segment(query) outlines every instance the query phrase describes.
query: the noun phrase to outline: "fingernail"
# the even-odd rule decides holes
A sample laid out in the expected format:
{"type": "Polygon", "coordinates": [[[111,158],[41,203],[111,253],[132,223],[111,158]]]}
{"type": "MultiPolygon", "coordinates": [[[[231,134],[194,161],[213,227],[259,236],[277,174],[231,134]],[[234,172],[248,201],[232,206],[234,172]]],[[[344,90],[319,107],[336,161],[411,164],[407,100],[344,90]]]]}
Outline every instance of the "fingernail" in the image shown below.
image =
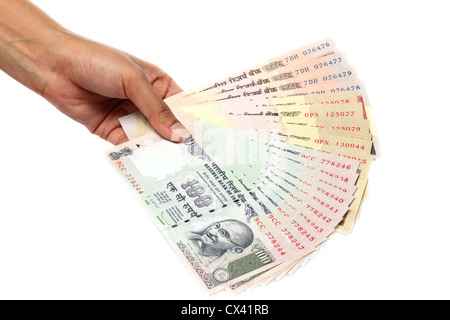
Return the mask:
{"type": "Polygon", "coordinates": [[[177,122],[170,127],[171,132],[172,130],[171,141],[176,142],[182,142],[189,138],[191,134],[189,132],[180,122],[177,122]]]}

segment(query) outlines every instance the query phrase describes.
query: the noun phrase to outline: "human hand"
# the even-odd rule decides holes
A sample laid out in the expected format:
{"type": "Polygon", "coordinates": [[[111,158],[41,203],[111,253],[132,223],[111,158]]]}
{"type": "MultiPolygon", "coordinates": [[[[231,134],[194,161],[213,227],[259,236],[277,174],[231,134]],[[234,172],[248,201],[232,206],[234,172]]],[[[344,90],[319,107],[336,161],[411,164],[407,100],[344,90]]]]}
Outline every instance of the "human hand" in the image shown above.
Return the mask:
{"type": "Polygon", "coordinates": [[[119,144],[128,140],[118,120],[121,117],[139,110],[147,117],[154,128],[162,137],[178,143],[188,137],[189,133],[176,118],[163,100],[168,97],[182,91],[172,78],[156,66],[141,60],[126,53],[96,42],[80,37],[63,28],[28,1],[18,0],[0,0],[3,9],[0,15],[0,68],[23,84],[41,95],[65,114],[87,127],[89,131],[114,144],[119,144]]]}
{"type": "Polygon", "coordinates": [[[165,138],[177,142],[186,138],[190,135],[177,120],[163,100],[168,97],[182,91],[172,78],[155,65],[148,63],[130,55],[107,46],[71,35],[66,35],[63,41],[54,52],[58,52],[51,63],[53,71],[42,88],[40,94],[53,104],[61,111],[73,119],[83,124],[93,133],[114,144],[119,144],[128,140],[119,122],[119,118],[133,112],[140,110],[148,119],[157,132],[165,138]]]}

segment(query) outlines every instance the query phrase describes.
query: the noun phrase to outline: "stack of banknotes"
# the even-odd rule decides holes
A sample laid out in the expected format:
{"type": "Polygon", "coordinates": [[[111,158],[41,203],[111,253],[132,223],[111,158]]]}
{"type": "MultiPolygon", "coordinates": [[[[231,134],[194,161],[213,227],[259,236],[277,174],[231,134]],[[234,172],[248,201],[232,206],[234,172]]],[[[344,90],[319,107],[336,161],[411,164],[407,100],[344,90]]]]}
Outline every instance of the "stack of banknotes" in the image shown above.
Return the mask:
{"type": "Polygon", "coordinates": [[[179,145],[160,138],[140,112],[119,119],[130,141],[108,152],[108,159],[141,201],[149,216],[159,228],[166,239],[206,292],[213,293],[223,289],[235,293],[258,286],[292,273],[311,259],[335,231],[350,234],[357,220],[366,194],[370,167],[377,154],[377,136],[365,87],[353,68],[331,39],[325,39],[255,65],[212,83],[180,93],[165,100],[177,117],[191,133],[190,137],[179,145]]]}

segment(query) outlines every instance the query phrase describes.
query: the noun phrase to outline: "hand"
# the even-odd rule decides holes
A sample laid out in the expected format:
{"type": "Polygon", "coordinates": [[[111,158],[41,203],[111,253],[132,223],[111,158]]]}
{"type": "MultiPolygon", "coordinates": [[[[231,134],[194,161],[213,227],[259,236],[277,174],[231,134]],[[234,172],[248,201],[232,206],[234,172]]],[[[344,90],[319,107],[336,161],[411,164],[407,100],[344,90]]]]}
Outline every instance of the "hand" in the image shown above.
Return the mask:
{"type": "Polygon", "coordinates": [[[185,139],[189,134],[177,120],[171,111],[162,99],[166,98],[182,91],[172,78],[155,65],[143,61],[125,53],[103,45],[71,35],[66,35],[57,50],[53,50],[51,67],[53,71],[46,80],[40,94],[52,103],[61,111],[70,117],[86,126],[93,133],[114,144],[119,144],[128,140],[117,119],[139,109],[148,119],[157,132],[166,139],[178,142],[185,139]]]}
{"type": "Polygon", "coordinates": [[[163,99],[182,91],[172,78],[155,65],[143,61],[126,53],[76,35],[62,27],[28,1],[20,0],[0,0],[0,68],[26,86],[40,94],[62,112],[85,126],[93,133],[114,144],[119,144],[128,140],[118,120],[121,117],[139,110],[147,117],[154,128],[162,137],[179,143],[189,136],[189,132],[177,120],[163,99]]]}

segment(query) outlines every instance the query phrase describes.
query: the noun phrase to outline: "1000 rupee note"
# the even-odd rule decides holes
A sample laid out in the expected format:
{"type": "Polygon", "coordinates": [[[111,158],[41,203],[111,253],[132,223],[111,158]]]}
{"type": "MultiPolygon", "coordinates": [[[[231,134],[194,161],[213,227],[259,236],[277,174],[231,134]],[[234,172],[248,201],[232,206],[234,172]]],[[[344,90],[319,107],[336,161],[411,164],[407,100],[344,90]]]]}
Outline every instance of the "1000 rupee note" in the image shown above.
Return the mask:
{"type": "Polygon", "coordinates": [[[225,90],[233,90],[238,83],[247,79],[252,79],[270,74],[279,69],[294,63],[299,63],[303,61],[308,61],[323,56],[339,52],[332,39],[325,39],[288,52],[260,63],[256,64],[249,68],[235,72],[220,79],[211,84],[203,85],[189,91],[175,95],[167,99],[167,103],[170,105],[177,106],[179,102],[183,103],[187,101],[198,101],[198,96],[210,92],[213,94],[225,90]]]}

